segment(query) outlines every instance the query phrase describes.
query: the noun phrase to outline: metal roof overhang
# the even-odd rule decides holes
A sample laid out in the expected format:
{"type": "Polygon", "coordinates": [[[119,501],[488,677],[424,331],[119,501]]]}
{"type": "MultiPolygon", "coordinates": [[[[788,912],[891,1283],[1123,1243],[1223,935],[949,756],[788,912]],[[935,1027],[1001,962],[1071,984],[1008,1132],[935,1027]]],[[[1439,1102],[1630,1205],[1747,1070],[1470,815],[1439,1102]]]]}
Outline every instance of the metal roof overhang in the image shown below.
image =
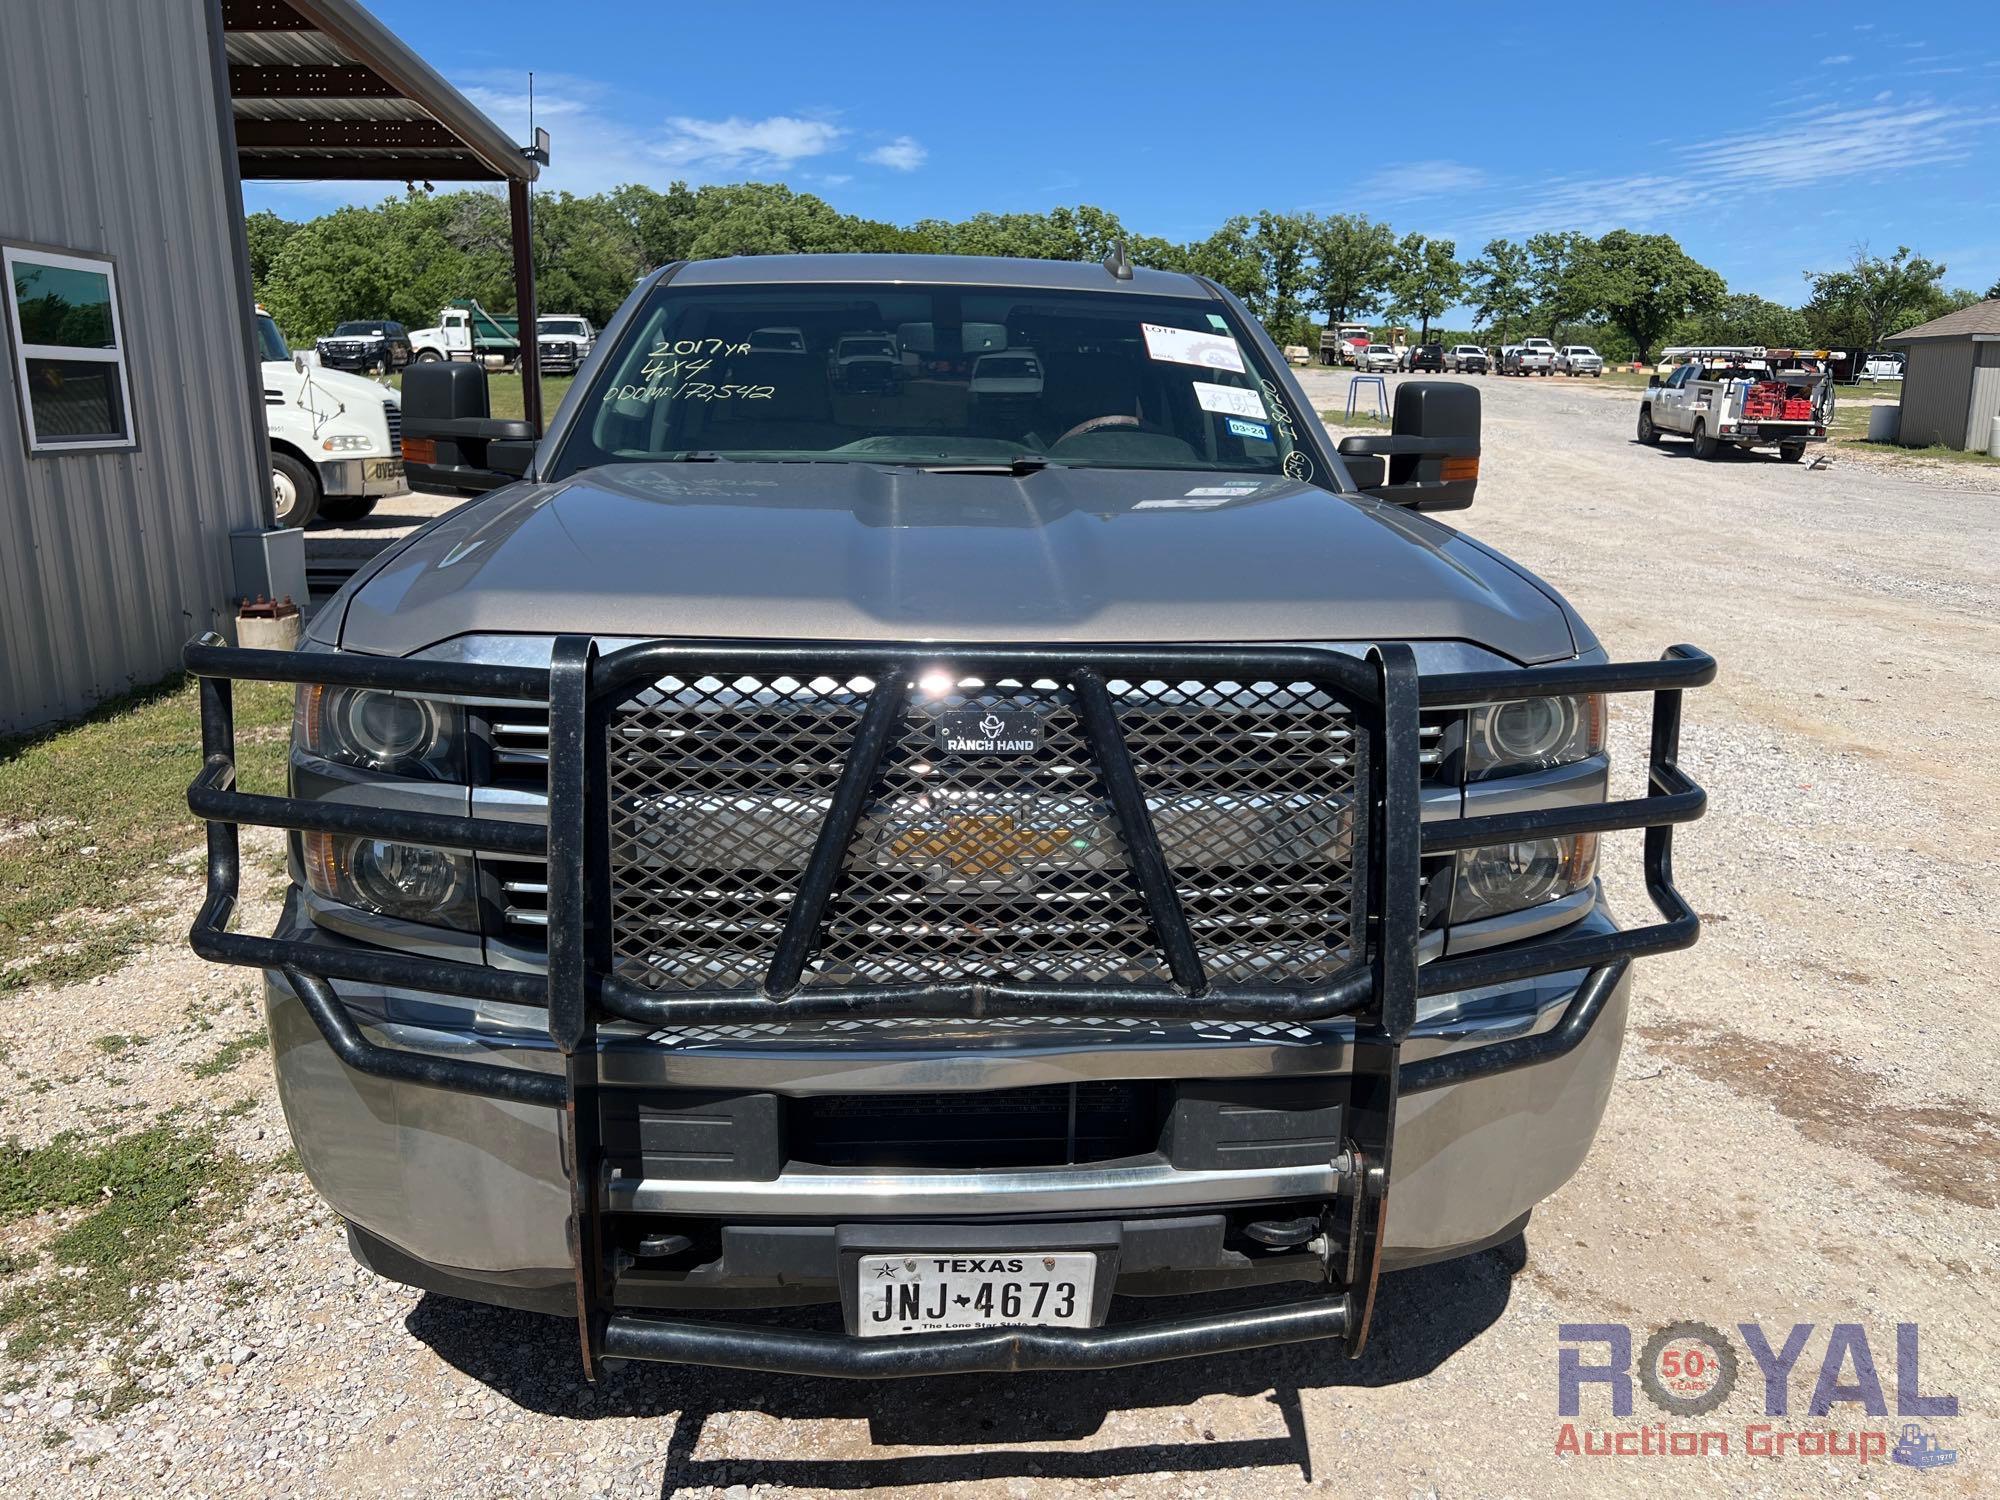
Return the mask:
{"type": "Polygon", "coordinates": [[[219,0],[240,176],[245,180],[534,181],[539,169],[534,159],[355,0],[219,0]]]}

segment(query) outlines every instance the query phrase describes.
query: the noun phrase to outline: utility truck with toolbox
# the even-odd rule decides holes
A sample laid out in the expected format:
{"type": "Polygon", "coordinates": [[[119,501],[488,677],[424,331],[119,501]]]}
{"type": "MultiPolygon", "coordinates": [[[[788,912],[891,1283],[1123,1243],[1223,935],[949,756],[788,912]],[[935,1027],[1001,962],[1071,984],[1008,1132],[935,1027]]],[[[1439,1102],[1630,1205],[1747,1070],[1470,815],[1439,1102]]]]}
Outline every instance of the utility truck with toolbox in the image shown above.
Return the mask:
{"type": "Polygon", "coordinates": [[[1689,437],[1696,458],[1716,458],[1724,447],[1775,449],[1784,462],[1797,462],[1811,443],[1825,442],[1834,404],[1832,377],[1829,370],[1769,369],[1765,360],[1746,360],[1732,351],[1696,352],[1667,377],[1651,376],[1640,405],[1637,433],[1640,442],[1656,446],[1665,435],[1689,437]]]}
{"type": "Polygon", "coordinates": [[[586,1372],[615,1357],[859,1377],[1109,1366],[1321,1338],[1362,1350],[1385,1273],[1508,1242],[1584,1160],[1613,1084],[1638,959],[1693,944],[1699,921],[1673,884],[1672,833],[1705,803],[1678,759],[1682,697],[1716,670],[1694,647],[1617,662],[1552,586],[1448,524],[1480,479],[1479,391],[1463,381],[1402,382],[1389,434],[1331,440],[1277,348],[1236,297],[1204,277],[1135,269],[1118,253],[1104,264],[891,255],[773,256],[668,265],[636,286],[546,432],[491,417],[479,366],[417,365],[406,378],[407,451],[423,485],[481,496],[376,558],[316,615],[296,653],[191,642],[206,759],[189,801],[209,827],[208,892],[192,933],[202,956],[261,969],[278,1084],[301,1163],[368,1268],[418,1288],[573,1318],[586,1372]],[[238,789],[230,689],[236,679],[297,684],[288,796],[238,789]],[[273,933],[235,932],[241,823],[289,830],[291,884],[273,933]],[[1615,921],[1597,882],[1602,834],[1640,827],[1651,916],[1615,921]],[[1620,696],[1652,723],[1639,796],[1612,798],[1606,717],[1620,696]],[[839,353],[864,328],[925,354],[912,377],[850,389],[839,353]],[[818,1307],[776,1324],[745,1309],[818,1307]]]}

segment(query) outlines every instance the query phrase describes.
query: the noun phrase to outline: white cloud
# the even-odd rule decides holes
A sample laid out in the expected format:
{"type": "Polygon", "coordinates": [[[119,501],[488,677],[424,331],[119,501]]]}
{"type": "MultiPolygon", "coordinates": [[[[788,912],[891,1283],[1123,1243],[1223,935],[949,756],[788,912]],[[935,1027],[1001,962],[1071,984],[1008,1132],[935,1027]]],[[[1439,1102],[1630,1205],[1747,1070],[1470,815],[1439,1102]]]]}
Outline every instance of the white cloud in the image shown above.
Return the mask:
{"type": "Polygon", "coordinates": [[[1357,185],[1356,191],[1367,196],[1396,196],[1404,198],[1418,198],[1466,192],[1484,186],[1489,179],[1483,169],[1454,161],[1433,159],[1395,164],[1380,169],[1357,185]]]}
{"type": "Polygon", "coordinates": [[[1822,57],[1819,61],[1819,66],[1836,66],[1850,63],[1854,61],[1853,55],[1843,53],[1822,57]]]}
{"type": "Polygon", "coordinates": [[[1493,205],[1472,219],[1475,233],[1515,234],[1566,227],[1596,234],[1613,227],[1648,228],[1727,199],[1809,187],[1969,159],[1981,148],[1981,138],[2000,122],[2000,111],[1919,99],[1899,101],[1885,91],[1867,105],[1824,104],[1785,113],[1741,131],[1679,148],[1663,171],[1606,177],[1561,177],[1520,185],[1493,184],[1493,205]]]}
{"type": "Polygon", "coordinates": [[[755,120],[733,116],[724,120],[705,120],[679,115],[665,121],[665,135],[645,143],[646,152],[665,167],[702,172],[759,172],[785,169],[798,161],[823,155],[836,149],[846,132],[827,121],[777,115],[755,120]]]}
{"type": "Polygon", "coordinates": [[[866,153],[862,159],[874,164],[905,172],[915,171],[926,163],[928,150],[911,136],[903,135],[866,153]]]}

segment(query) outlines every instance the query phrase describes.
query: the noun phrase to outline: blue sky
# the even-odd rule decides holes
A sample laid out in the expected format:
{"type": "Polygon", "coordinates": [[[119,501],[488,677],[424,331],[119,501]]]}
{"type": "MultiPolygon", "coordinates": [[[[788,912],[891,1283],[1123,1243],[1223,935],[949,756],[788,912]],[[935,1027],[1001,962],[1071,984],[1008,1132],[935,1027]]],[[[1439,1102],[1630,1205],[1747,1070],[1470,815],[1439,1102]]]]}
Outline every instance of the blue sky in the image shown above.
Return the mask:
{"type": "MultiPolygon", "coordinates": [[[[1188,240],[1258,207],[1366,212],[1405,230],[1455,238],[1464,257],[1493,237],[1550,228],[1666,230],[1740,289],[1799,302],[1805,269],[1840,264],[1859,243],[1885,253],[1904,243],[1949,264],[1947,284],[1983,290],[2000,277],[2000,59],[1993,1],[1879,5],[1403,5],[979,4],[616,4],[579,0],[370,0],[375,13],[504,126],[526,137],[526,69],[535,68],[537,117],[554,139],[544,186],[589,192],[625,182],[783,180],[854,213],[896,221],[1091,201],[1116,211],[1132,230],[1188,240]],[[1658,24],[1665,15],[1694,41],[1684,46],[1658,24]]],[[[359,185],[248,184],[247,203],[300,217],[380,194],[359,185]]]]}

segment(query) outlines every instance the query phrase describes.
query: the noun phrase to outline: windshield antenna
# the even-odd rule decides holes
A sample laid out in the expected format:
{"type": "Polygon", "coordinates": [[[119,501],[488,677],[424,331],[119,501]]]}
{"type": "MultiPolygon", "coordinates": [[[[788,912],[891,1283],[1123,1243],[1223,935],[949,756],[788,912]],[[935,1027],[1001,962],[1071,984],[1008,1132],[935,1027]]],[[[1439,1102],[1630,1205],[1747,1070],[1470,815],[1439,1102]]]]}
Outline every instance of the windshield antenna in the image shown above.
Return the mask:
{"type": "Polygon", "coordinates": [[[1115,240],[1112,248],[1102,263],[1105,269],[1117,280],[1128,281],[1133,278],[1133,268],[1127,254],[1124,238],[1115,240]]]}

